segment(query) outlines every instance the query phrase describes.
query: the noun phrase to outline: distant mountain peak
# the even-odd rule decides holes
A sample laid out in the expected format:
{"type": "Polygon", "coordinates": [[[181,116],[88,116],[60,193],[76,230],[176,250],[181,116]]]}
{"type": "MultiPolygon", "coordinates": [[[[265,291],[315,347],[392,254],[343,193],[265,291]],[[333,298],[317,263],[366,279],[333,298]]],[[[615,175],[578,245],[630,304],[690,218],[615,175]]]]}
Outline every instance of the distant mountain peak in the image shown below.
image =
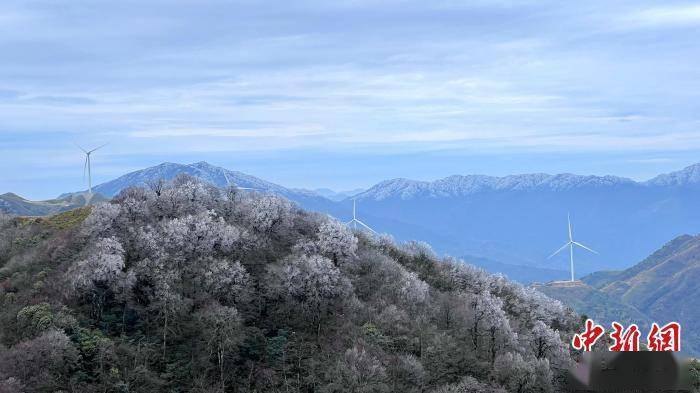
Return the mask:
{"type": "Polygon", "coordinates": [[[654,186],[691,186],[700,185],[700,163],[696,163],[681,170],[659,175],[645,183],[654,186]]]}
{"type": "Polygon", "coordinates": [[[214,169],[221,170],[225,170],[224,168],[217,166],[211,164],[205,161],[199,161],[188,165],[190,166],[199,168],[214,169]]]}
{"type": "MultiPolygon", "coordinates": [[[[307,191],[296,190],[284,187],[238,171],[232,171],[222,167],[210,164],[204,160],[189,164],[184,164],[169,162],[165,162],[146,168],[128,173],[116,179],[94,186],[92,191],[110,198],[118,194],[121,190],[134,186],[143,187],[158,179],[169,181],[181,174],[187,174],[222,188],[232,185],[277,194],[298,202],[303,201],[314,201],[324,203],[329,201],[317,194],[307,191]]],[[[69,197],[77,193],[64,194],[59,197],[69,197]]]]}
{"type": "Polygon", "coordinates": [[[8,193],[1,194],[0,197],[5,198],[12,198],[25,200],[26,199],[16,194],[11,192],[6,192],[8,193]]]}

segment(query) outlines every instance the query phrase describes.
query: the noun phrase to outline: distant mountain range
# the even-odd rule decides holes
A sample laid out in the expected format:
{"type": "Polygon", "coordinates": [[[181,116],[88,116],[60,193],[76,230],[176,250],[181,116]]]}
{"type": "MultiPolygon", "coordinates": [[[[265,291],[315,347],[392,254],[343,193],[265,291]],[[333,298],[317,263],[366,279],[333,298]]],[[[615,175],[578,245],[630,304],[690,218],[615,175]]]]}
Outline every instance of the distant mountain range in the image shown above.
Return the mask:
{"type": "Polygon", "coordinates": [[[479,267],[493,274],[502,274],[506,276],[510,279],[524,284],[548,282],[561,279],[569,274],[567,271],[563,270],[521,265],[511,264],[481,257],[466,255],[460,258],[471,264],[479,267]]]}
{"type": "Polygon", "coordinates": [[[365,191],[365,189],[358,188],[353,190],[341,191],[336,192],[336,191],[326,188],[320,188],[318,189],[314,189],[313,192],[324,197],[333,201],[340,201],[352,197],[365,191]]]}
{"type": "Polygon", "coordinates": [[[683,329],[682,342],[688,353],[700,354],[700,309],[694,301],[700,297],[700,236],[683,235],[672,240],[641,262],[627,269],[620,271],[602,271],[591,274],[574,283],[556,282],[536,286],[540,291],[569,305],[580,314],[585,314],[598,321],[608,324],[614,320],[626,323],[634,322],[646,326],[652,321],[664,324],[673,321],[679,322],[683,329]]]}
{"type": "MultiPolygon", "coordinates": [[[[30,201],[12,193],[0,194],[0,211],[8,212],[12,214],[26,216],[43,216],[50,215],[74,209],[86,205],[86,193],[77,193],[68,195],[64,195],[54,200],[38,201],[30,201]]],[[[91,199],[91,203],[108,200],[97,193],[91,199]]]]}
{"type": "Polygon", "coordinates": [[[667,240],[681,233],[696,233],[700,231],[700,210],[696,207],[700,196],[700,163],[679,171],[658,176],[646,182],[611,176],[597,176],[530,174],[501,177],[481,176],[453,176],[430,182],[401,179],[384,181],[356,196],[361,213],[378,219],[365,221],[406,240],[411,236],[401,227],[401,223],[415,225],[431,229],[425,240],[443,252],[458,255],[470,255],[520,265],[567,270],[568,255],[561,255],[549,260],[548,255],[565,243],[567,235],[566,222],[567,213],[571,213],[575,239],[598,251],[600,256],[578,251],[575,256],[577,271],[584,274],[603,269],[621,269],[651,253],[667,240]],[[383,218],[399,222],[398,226],[384,225],[383,218]]]}
{"type": "MultiPolygon", "coordinates": [[[[432,182],[399,179],[387,180],[357,194],[353,191],[338,193],[323,189],[312,191],[288,188],[245,174],[200,162],[192,164],[165,163],[130,173],[92,188],[97,193],[110,198],[128,186],[146,185],[157,179],[172,179],[180,173],[187,173],[222,187],[232,184],[285,196],[305,208],[330,214],[344,220],[351,219],[352,207],[350,196],[357,199],[357,214],[366,223],[379,232],[389,233],[399,240],[423,240],[433,245],[438,252],[459,256],[467,255],[475,261],[492,261],[481,265],[491,271],[500,269],[514,277],[527,273],[520,281],[546,281],[568,270],[568,256],[561,255],[550,260],[546,257],[563,244],[567,236],[566,215],[571,213],[575,239],[600,252],[598,256],[579,251],[575,256],[577,272],[583,274],[606,269],[622,269],[650,254],[668,239],[683,233],[697,233],[700,228],[700,212],[696,201],[700,200],[700,163],[641,183],[615,176],[598,176],[531,174],[497,177],[476,175],[452,176],[432,182]],[[523,267],[537,267],[529,272],[523,271],[523,267]]],[[[33,215],[49,214],[71,207],[69,203],[52,201],[30,202],[7,194],[0,197],[0,208],[16,214],[33,215]]],[[[63,194],[58,201],[74,198],[84,193],[63,194]]]]}

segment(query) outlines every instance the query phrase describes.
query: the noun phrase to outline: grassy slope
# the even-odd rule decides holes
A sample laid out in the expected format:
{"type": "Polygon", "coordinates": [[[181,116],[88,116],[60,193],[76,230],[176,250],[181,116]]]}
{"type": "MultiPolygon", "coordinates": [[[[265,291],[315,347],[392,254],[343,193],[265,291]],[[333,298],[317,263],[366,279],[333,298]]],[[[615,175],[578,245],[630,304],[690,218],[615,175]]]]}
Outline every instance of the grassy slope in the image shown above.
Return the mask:
{"type": "Polygon", "coordinates": [[[639,325],[647,325],[649,321],[649,317],[636,308],[618,301],[604,292],[598,290],[580,281],[572,283],[564,281],[558,281],[545,284],[536,287],[537,289],[551,297],[559,300],[570,306],[579,314],[584,314],[598,322],[608,325],[613,321],[619,321],[627,324],[632,323],[636,323],[639,325]]]}

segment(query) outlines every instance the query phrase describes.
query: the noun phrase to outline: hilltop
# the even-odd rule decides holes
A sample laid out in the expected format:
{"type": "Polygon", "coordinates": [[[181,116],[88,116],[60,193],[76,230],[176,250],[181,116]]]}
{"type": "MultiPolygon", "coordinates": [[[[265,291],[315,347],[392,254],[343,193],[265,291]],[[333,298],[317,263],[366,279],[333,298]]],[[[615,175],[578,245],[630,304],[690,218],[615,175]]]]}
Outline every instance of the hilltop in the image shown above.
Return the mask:
{"type": "Polygon", "coordinates": [[[437,257],[428,246],[418,243],[396,244],[392,239],[355,232],[327,216],[303,210],[275,194],[220,189],[189,176],[180,176],[159,188],[128,188],[109,202],[48,218],[0,217],[0,390],[14,392],[74,391],[87,392],[121,391],[138,392],[181,391],[210,392],[256,391],[383,392],[526,391],[557,392],[572,359],[568,345],[579,318],[559,302],[533,290],[453,259],[437,257]]]}

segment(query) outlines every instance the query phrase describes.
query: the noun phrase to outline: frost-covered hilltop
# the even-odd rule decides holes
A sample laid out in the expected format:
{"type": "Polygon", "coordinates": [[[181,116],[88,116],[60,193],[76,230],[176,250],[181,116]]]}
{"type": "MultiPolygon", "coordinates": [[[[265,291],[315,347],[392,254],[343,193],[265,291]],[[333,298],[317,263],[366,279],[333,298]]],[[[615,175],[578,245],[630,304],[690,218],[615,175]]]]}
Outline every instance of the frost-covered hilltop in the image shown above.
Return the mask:
{"type": "Polygon", "coordinates": [[[78,391],[83,392],[125,391],[134,392],[196,391],[201,392],[487,392],[558,392],[571,360],[568,343],[577,324],[577,317],[560,303],[538,292],[453,259],[437,257],[428,246],[418,243],[397,244],[385,237],[367,237],[322,214],[306,212],[278,195],[220,189],[189,176],[179,176],[170,184],[125,190],[109,202],[45,218],[0,217],[0,392],[78,391]]]}

